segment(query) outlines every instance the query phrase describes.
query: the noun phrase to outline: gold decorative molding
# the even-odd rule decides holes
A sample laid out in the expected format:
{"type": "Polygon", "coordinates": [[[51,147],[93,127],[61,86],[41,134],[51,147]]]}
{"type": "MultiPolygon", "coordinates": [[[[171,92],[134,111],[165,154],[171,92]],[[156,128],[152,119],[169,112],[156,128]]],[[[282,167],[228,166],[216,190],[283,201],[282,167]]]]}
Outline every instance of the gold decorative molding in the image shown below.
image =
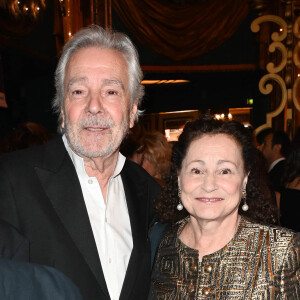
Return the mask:
{"type": "Polygon", "coordinates": [[[287,36],[287,24],[285,21],[285,20],[278,16],[274,15],[265,15],[257,18],[251,23],[251,31],[256,33],[260,31],[260,24],[264,23],[265,22],[273,22],[279,25],[282,30],[281,32],[274,32],[271,34],[271,38],[274,42],[278,41],[279,42],[283,41],[287,36]]]}
{"type": "Polygon", "coordinates": [[[293,113],[292,104],[300,112],[300,101],[299,97],[300,93],[296,93],[299,88],[300,90],[300,79],[298,74],[295,74],[295,66],[300,69],[300,41],[295,42],[295,39],[300,39],[300,16],[293,23],[290,5],[285,7],[288,7],[285,13],[286,20],[276,15],[266,15],[258,17],[252,22],[251,27],[252,32],[259,32],[261,23],[270,22],[277,24],[279,28],[279,32],[273,32],[271,35],[271,42],[268,49],[273,54],[276,50],[282,54],[276,57],[281,57],[280,61],[275,66],[274,62],[267,62],[266,69],[269,73],[262,77],[259,82],[259,89],[261,93],[265,95],[270,94],[273,90],[273,82],[278,84],[281,91],[281,99],[278,103],[277,107],[272,111],[266,114],[266,123],[258,127],[255,131],[258,133],[267,127],[272,127],[272,119],[276,117],[286,109],[284,120],[285,125],[292,120],[293,113]],[[266,83],[271,81],[272,83],[266,83]]]}
{"type": "Polygon", "coordinates": [[[266,123],[262,125],[256,129],[256,133],[257,133],[264,129],[268,127],[272,127],[272,118],[273,118],[279,115],[284,109],[288,96],[288,91],[285,84],[284,80],[277,74],[267,74],[262,77],[259,83],[259,89],[262,93],[266,95],[271,93],[273,89],[273,85],[269,83],[266,83],[271,80],[272,80],[278,83],[281,89],[282,94],[281,96],[281,100],[279,105],[276,109],[271,112],[267,113],[266,118],[266,123]]]}

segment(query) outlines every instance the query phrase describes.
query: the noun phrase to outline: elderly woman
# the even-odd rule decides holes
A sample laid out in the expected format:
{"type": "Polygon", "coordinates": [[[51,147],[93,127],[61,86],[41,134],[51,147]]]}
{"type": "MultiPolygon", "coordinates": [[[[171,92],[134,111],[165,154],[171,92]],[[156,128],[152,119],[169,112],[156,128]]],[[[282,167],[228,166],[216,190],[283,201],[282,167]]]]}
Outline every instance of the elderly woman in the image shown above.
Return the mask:
{"type": "Polygon", "coordinates": [[[149,299],[300,299],[300,285],[299,281],[300,271],[300,236],[293,231],[266,224],[276,218],[276,211],[272,209],[272,202],[264,198],[259,184],[253,176],[254,150],[251,132],[238,122],[233,121],[227,122],[215,120],[208,115],[187,124],[173,149],[171,172],[168,184],[156,204],[161,222],[174,223],[167,230],[159,246],[154,265],[149,299]],[[256,220],[264,221],[264,225],[256,220]]]}

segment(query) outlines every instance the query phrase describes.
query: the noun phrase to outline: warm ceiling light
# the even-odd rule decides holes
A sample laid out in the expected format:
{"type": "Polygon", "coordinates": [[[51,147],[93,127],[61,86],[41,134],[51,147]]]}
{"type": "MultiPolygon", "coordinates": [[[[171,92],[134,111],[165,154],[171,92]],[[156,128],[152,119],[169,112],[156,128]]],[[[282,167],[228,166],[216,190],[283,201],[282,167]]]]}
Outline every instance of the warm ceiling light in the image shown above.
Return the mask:
{"type": "Polygon", "coordinates": [[[158,84],[172,84],[187,83],[191,81],[187,80],[143,80],[141,83],[145,85],[158,84]]]}

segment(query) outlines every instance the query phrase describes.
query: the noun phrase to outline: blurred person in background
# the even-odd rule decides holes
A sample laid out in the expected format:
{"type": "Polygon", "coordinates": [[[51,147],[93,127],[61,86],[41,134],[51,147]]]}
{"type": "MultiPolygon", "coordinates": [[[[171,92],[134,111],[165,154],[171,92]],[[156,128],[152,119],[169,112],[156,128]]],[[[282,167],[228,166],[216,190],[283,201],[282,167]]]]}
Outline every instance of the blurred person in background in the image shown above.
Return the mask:
{"type": "Polygon", "coordinates": [[[157,131],[152,132],[146,132],[144,136],[143,142],[144,146],[143,157],[141,165],[150,175],[158,181],[160,185],[164,186],[164,177],[168,174],[170,167],[170,162],[172,151],[172,144],[168,142],[165,136],[161,133],[157,131]]]}
{"type": "Polygon", "coordinates": [[[277,130],[273,132],[269,132],[265,137],[261,149],[262,152],[267,161],[268,165],[269,181],[270,179],[271,189],[275,192],[280,193],[283,187],[281,180],[284,170],[286,162],[286,158],[289,154],[290,148],[290,140],[286,132],[281,130],[277,130]]]}
{"type": "Polygon", "coordinates": [[[44,126],[40,124],[33,122],[27,121],[20,124],[6,134],[0,142],[0,153],[5,153],[27,148],[30,147],[45,144],[50,140],[52,136],[44,126]]]}
{"type": "Polygon", "coordinates": [[[285,169],[282,178],[282,183],[284,187],[280,193],[276,193],[277,200],[277,204],[279,208],[280,214],[280,225],[294,230],[300,232],[300,226],[299,209],[298,209],[300,201],[300,147],[295,147],[290,154],[286,160],[285,169]]]}

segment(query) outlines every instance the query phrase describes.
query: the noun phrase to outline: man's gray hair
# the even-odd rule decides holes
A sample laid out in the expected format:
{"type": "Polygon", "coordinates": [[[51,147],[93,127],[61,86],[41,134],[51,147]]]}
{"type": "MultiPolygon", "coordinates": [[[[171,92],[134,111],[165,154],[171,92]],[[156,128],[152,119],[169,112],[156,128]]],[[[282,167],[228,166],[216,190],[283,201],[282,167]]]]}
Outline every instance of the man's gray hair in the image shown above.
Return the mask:
{"type": "MultiPolygon", "coordinates": [[[[97,25],[91,25],[91,26],[84,28],[79,31],[65,44],[55,72],[55,81],[56,93],[52,105],[55,112],[59,115],[58,122],[58,130],[63,133],[62,122],[62,116],[61,112],[64,106],[64,99],[65,93],[64,89],[65,71],[68,63],[72,55],[79,50],[90,47],[98,47],[104,49],[110,49],[115,50],[123,54],[127,62],[128,69],[130,100],[131,107],[135,103],[139,106],[140,103],[144,95],[144,87],[141,82],[143,75],[139,62],[139,57],[136,49],[129,37],[122,33],[107,30],[97,25]]],[[[136,121],[137,121],[142,112],[138,109],[136,116],[136,121]]]]}

